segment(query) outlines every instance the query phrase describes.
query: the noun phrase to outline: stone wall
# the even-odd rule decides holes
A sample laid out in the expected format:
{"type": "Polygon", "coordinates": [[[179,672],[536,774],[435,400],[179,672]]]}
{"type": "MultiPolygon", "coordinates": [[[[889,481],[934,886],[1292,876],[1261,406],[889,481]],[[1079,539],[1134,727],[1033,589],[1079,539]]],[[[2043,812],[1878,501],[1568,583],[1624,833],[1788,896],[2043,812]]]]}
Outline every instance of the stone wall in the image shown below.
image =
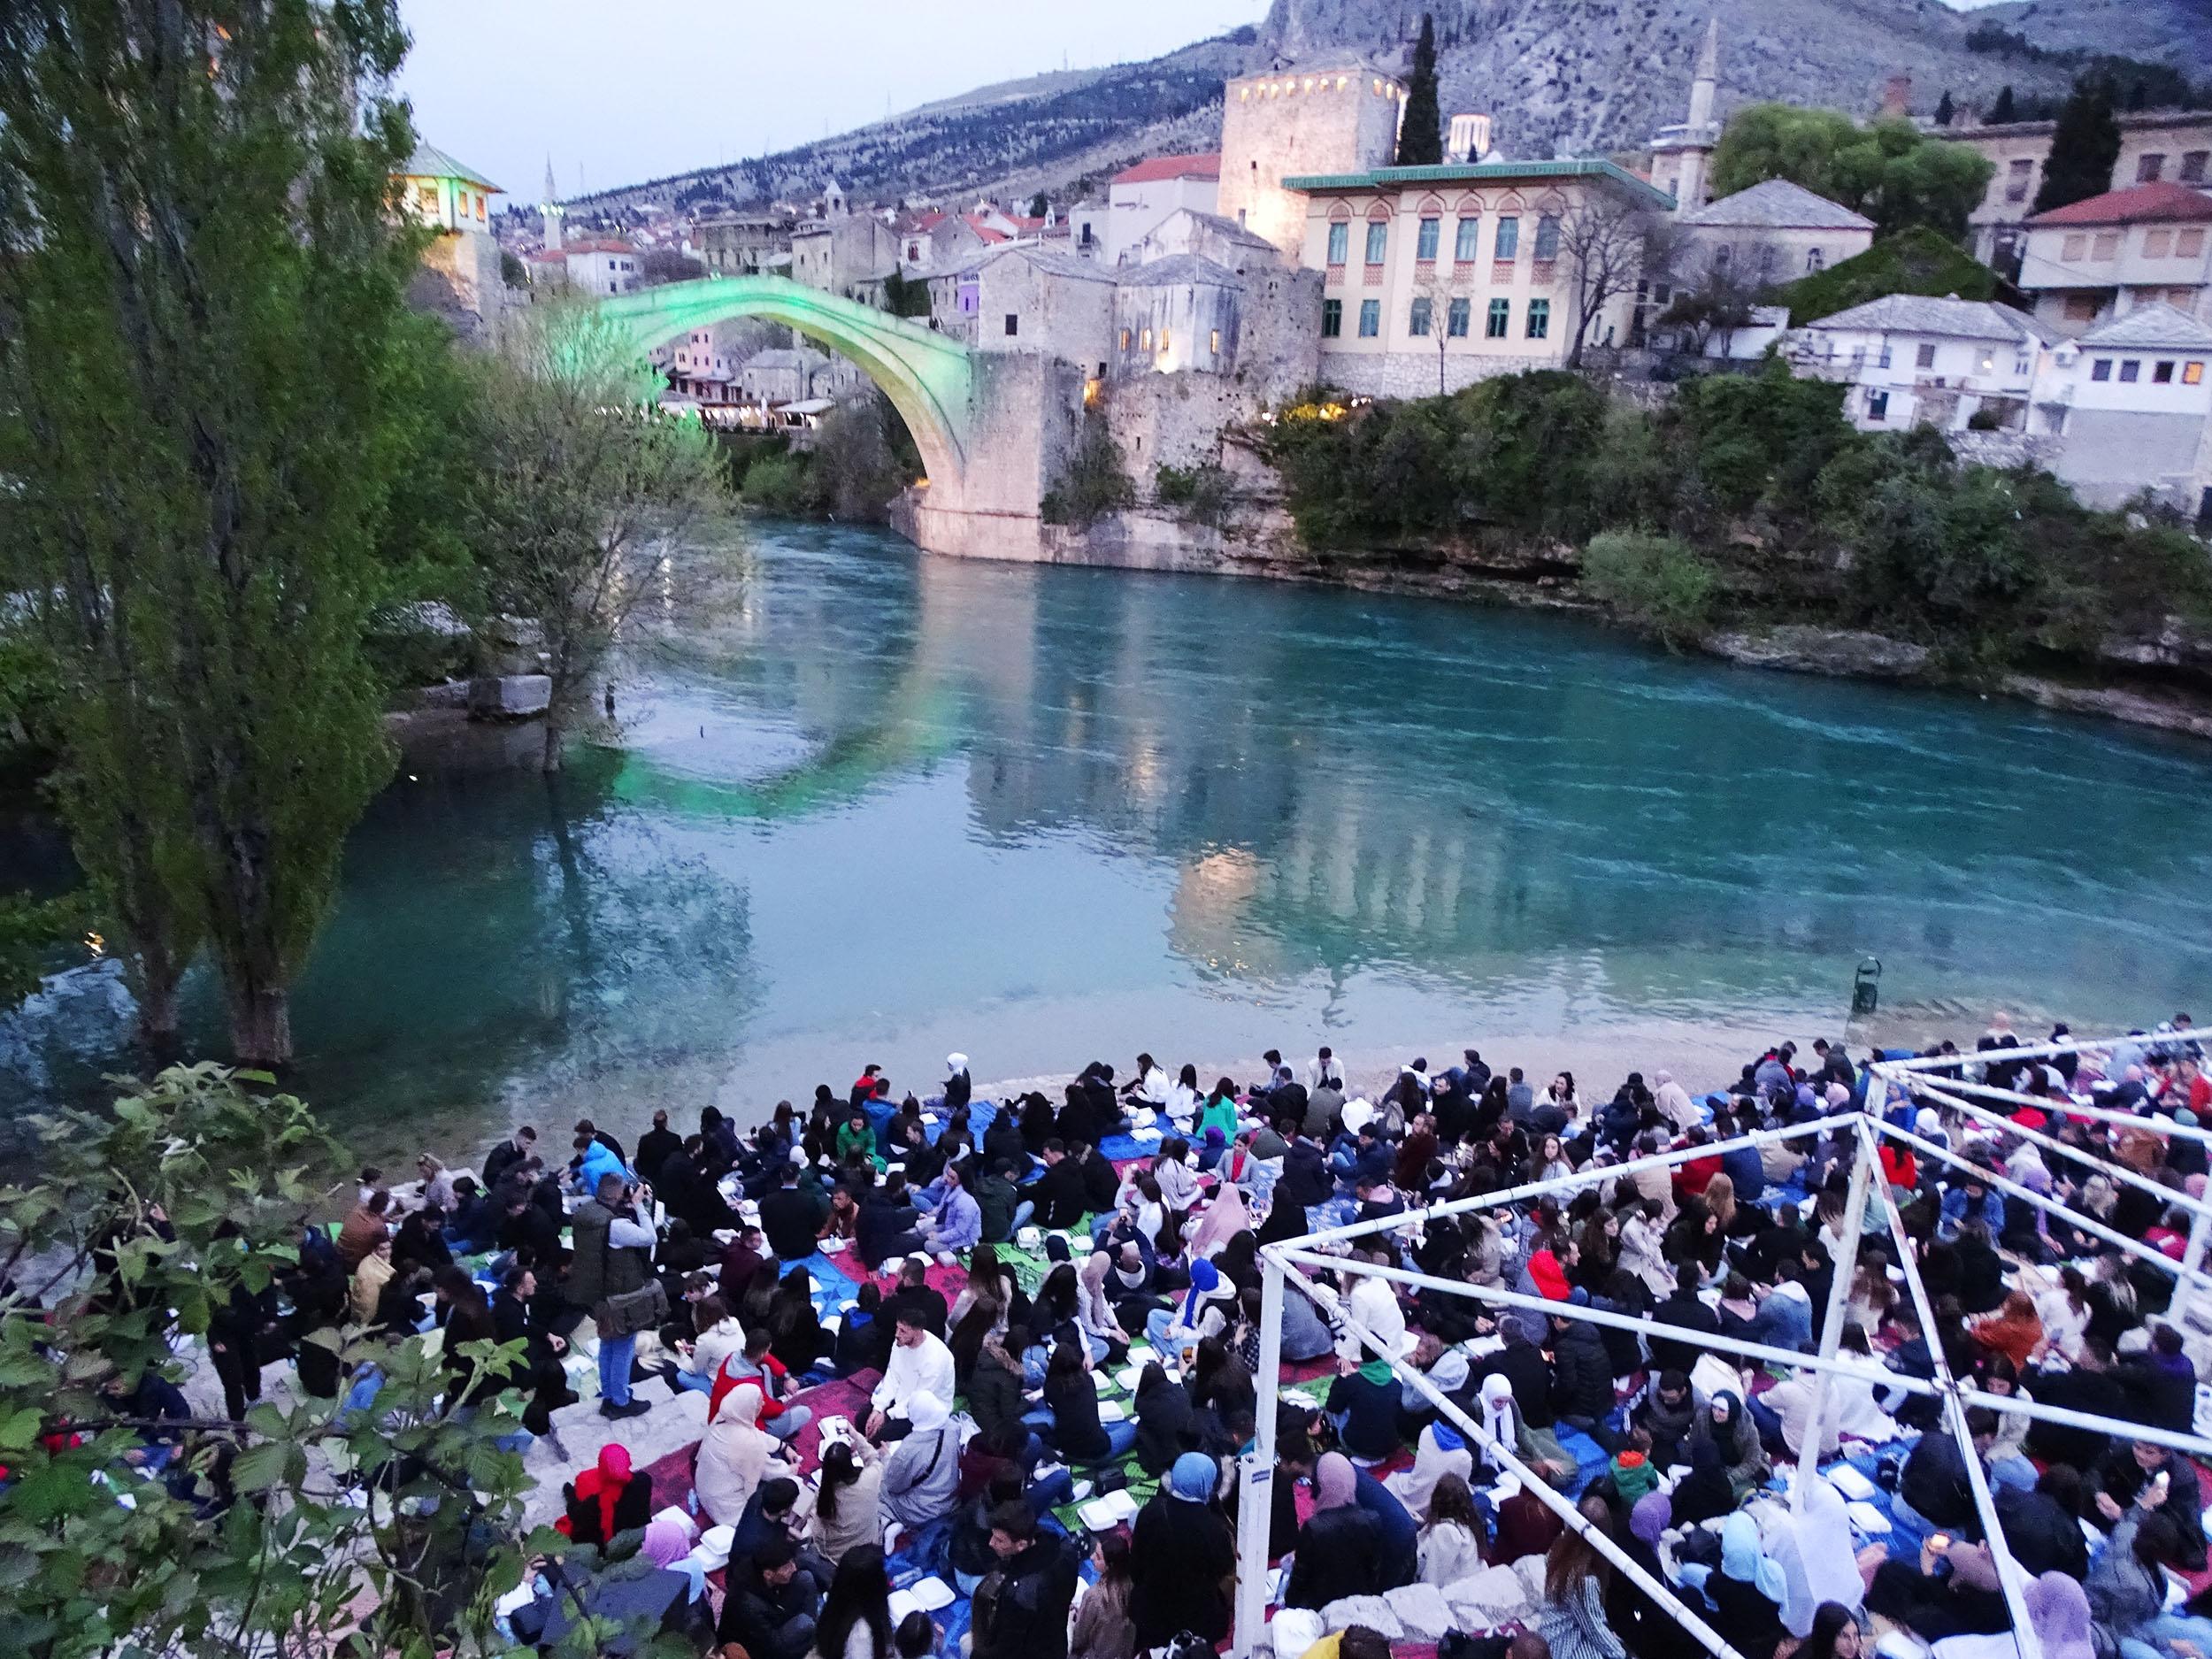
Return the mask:
{"type": "MultiPolygon", "coordinates": [[[[1440,388],[1439,353],[1433,350],[1379,353],[1324,352],[1318,354],[1318,376],[1323,382],[1352,394],[1377,397],[1411,398],[1438,396],[1440,388]]],[[[1555,357],[1484,357],[1444,355],[1441,386],[1446,392],[1455,391],[1486,379],[1562,366],[1555,357]]]]}
{"type": "Polygon", "coordinates": [[[2062,441],[2047,435],[2003,430],[1989,432],[1961,429],[1945,434],[1961,464],[2008,469],[2029,465],[2050,468],[2062,447],[2062,441]]]}
{"type": "Polygon", "coordinates": [[[461,338],[474,345],[490,345],[497,337],[502,325],[507,292],[501,273],[499,246],[492,237],[472,232],[437,234],[425,249],[408,295],[411,303],[444,317],[461,338]]]}
{"type": "Polygon", "coordinates": [[[1193,373],[1145,375],[1113,384],[1105,403],[1110,427],[1141,495],[1149,495],[1157,469],[1164,465],[1187,468],[1220,457],[1223,427],[1256,414],[1257,406],[1246,389],[1229,377],[1193,373]]]}

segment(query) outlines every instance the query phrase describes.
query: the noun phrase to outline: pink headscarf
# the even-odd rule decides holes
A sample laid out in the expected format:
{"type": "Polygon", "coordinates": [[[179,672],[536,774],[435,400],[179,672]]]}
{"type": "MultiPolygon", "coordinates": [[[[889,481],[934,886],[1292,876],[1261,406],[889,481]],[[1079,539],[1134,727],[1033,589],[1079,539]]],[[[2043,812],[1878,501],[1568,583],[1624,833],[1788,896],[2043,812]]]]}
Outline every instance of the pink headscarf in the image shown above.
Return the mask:
{"type": "Polygon", "coordinates": [[[1188,1248],[1193,1257],[1213,1256],[1240,1232],[1249,1230],[1253,1224],[1240,1188],[1224,1181],[1190,1239],[1188,1248]]]}
{"type": "Polygon", "coordinates": [[[678,1516],[664,1511],[649,1523],[642,1533],[641,1552],[657,1566],[665,1567],[687,1554],[691,1547],[691,1539],[686,1525],[678,1516]]]}
{"type": "Polygon", "coordinates": [[[1315,1512],[1351,1505],[1355,1501],[1356,1493],[1356,1472],[1350,1460],[1342,1454],[1333,1452],[1323,1455],[1317,1464],[1315,1479],[1316,1497],[1315,1512]]]}

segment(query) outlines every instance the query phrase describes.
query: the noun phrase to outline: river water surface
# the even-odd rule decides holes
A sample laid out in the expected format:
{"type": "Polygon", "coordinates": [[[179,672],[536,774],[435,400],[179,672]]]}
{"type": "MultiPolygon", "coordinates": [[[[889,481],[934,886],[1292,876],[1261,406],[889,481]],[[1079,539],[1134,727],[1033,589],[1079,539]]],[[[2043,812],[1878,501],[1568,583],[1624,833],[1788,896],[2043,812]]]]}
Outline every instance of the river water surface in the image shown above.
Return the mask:
{"type": "MultiPolygon", "coordinates": [[[[2086,1027],[2165,1018],[2212,985],[2212,862],[2203,837],[2212,749],[2000,702],[1775,675],[1660,655],[1575,621],[1275,584],[928,558],[872,530],[753,524],[739,603],[620,687],[620,739],[582,747],[562,779],[415,764],[373,809],[349,849],[341,897],[295,999],[300,1087],[365,1150],[421,1141],[465,1152],[513,1112],[548,1121],[576,1110],[635,1129],[655,1105],[757,1110],[883,1062],[900,1085],[925,1086],[957,1048],[980,1079],[1042,1074],[1137,1050],[1214,1066],[1325,1041],[1369,1065],[1475,1044],[1536,1070],[1580,1063],[1586,1094],[1609,1093],[1621,1066],[1668,1064],[1715,1082],[1763,1035],[1841,1033],[1855,964],[1881,958],[1884,1016],[1852,1026],[1854,1042],[1944,1028],[1970,1038],[1993,1006],[2086,1027]]],[[[73,969],[0,1029],[0,1110],[82,1093],[125,1058],[127,1000],[111,971],[73,969]]],[[[191,996],[195,1035],[212,1049],[219,1010],[204,983],[191,996]]]]}

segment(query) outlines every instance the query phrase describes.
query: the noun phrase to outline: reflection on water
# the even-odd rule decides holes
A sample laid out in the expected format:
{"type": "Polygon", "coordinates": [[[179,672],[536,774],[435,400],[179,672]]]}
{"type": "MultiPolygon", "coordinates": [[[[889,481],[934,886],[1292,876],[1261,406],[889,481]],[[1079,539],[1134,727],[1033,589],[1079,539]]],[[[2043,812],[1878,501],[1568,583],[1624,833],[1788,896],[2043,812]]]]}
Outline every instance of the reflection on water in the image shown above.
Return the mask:
{"type": "MultiPolygon", "coordinates": [[[[1998,703],[1767,675],[1656,656],[1566,621],[1266,584],[924,559],[876,532],[759,527],[740,603],[623,689],[624,748],[588,749],[561,780],[449,768],[394,786],[350,845],[342,901],[298,994],[303,1087],[368,1141],[579,1110],[634,1125],[656,1104],[755,1109],[879,1060],[917,1085],[956,1047],[986,1076],[1022,1075],[1135,1049],[1216,1061],[1327,1039],[1355,1054],[1499,1033],[1582,1041],[1607,1029],[1836,1030],[1858,957],[1883,958],[1886,1002],[1955,1004],[1953,1028],[1974,1029],[1991,1002],[2089,1024],[2156,1018],[2188,1002],[2208,964],[2207,860],[2192,821],[2212,781],[2212,754],[1998,703]]],[[[112,983],[80,973],[0,1033],[0,1092],[66,1091],[112,1060],[122,1000],[112,983]]],[[[192,1018],[211,1034],[215,1011],[202,986],[192,1018]]]]}

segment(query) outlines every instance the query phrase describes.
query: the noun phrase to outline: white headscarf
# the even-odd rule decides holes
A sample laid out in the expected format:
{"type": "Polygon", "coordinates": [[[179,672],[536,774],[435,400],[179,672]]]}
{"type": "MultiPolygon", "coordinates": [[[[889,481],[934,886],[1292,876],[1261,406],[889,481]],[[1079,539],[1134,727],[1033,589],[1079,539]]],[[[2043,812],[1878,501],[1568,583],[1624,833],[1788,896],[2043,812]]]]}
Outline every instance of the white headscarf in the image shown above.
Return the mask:
{"type": "Polygon", "coordinates": [[[1483,1411],[1483,1426],[1486,1433],[1508,1450],[1517,1448],[1518,1425],[1510,1381],[1502,1374],[1493,1372],[1484,1379],[1480,1391],[1483,1411]]]}
{"type": "Polygon", "coordinates": [[[968,1057],[964,1054],[954,1052],[947,1056],[948,1076],[956,1075],[968,1069],[968,1057]]]}

